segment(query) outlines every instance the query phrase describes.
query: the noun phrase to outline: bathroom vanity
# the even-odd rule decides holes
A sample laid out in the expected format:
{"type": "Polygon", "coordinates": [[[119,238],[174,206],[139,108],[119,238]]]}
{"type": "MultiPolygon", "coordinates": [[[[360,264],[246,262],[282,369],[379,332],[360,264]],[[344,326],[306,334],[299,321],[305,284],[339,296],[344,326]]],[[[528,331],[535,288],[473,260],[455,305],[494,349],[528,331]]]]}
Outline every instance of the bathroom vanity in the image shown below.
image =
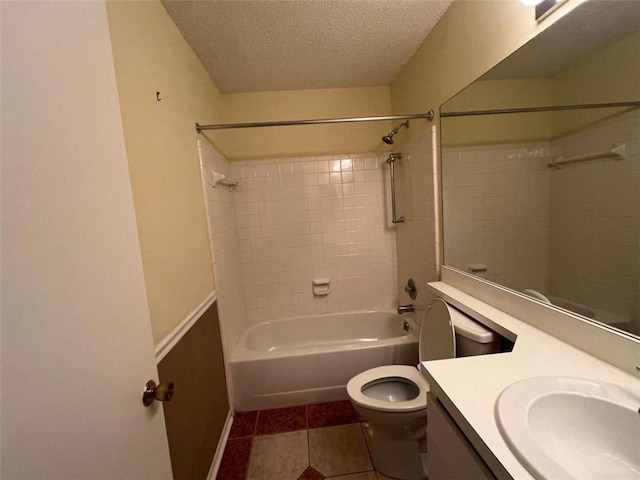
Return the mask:
{"type": "Polygon", "coordinates": [[[551,376],[576,377],[619,385],[640,396],[640,375],[635,366],[640,364],[640,346],[635,339],[589,325],[590,330],[588,339],[581,331],[584,320],[557,312],[565,317],[550,318],[554,314],[539,310],[542,306],[524,296],[513,295],[509,299],[506,291],[460,272],[454,272],[444,268],[442,281],[427,285],[431,291],[467,314],[515,343],[513,351],[489,355],[423,362],[420,369],[430,383],[428,441],[430,479],[470,478],[529,479],[535,478],[508,446],[496,421],[496,403],[502,392],[512,384],[525,379],[551,376]],[[592,345],[606,345],[615,353],[605,360],[601,359],[603,352],[592,345]],[[476,294],[483,289],[480,295],[488,295],[484,301],[469,292],[476,294]],[[501,309],[486,303],[489,298],[492,304],[499,304],[501,309]],[[546,322],[538,320],[542,315],[548,318],[546,322]]]}

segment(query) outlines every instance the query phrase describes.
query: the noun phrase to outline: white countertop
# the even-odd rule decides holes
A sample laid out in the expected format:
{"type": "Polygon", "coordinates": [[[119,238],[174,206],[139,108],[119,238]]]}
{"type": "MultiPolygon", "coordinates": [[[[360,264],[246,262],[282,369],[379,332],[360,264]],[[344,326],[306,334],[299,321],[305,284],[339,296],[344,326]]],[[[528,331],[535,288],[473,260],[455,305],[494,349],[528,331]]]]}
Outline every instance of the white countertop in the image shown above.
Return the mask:
{"type": "Polygon", "coordinates": [[[498,478],[529,479],[534,478],[515,457],[501,436],[496,423],[494,411],[497,398],[504,389],[516,381],[537,376],[568,376],[595,379],[621,385],[640,392],[640,380],[605,362],[463,292],[443,282],[436,282],[429,287],[443,298],[454,298],[478,314],[477,320],[515,342],[513,352],[424,362],[420,366],[432,390],[498,478]]]}

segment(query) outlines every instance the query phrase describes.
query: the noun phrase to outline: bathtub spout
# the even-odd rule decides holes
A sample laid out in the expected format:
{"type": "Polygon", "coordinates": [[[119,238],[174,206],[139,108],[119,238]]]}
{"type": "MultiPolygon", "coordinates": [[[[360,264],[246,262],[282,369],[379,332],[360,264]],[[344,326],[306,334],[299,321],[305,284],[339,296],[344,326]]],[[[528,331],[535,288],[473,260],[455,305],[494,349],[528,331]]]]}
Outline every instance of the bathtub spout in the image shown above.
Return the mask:
{"type": "Polygon", "coordinates": [[[412,304],[408,304],[410,305],[402,305],[398,306],[397,311],[398,315],[399,314],[414,312],[414,305],[412,304]]]}

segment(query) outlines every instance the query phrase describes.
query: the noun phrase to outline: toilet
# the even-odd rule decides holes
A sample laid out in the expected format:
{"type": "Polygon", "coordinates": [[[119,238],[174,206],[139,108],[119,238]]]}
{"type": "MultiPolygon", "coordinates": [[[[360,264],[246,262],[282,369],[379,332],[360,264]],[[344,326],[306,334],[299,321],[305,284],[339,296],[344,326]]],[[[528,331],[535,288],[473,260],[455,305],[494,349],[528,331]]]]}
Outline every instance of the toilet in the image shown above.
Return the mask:
{"type": "MultiPolygon", "coordinates": [[[[403,480],[422,480],[427,478],[426,457],[427,393],[430,388],[425,378],[416,367],[404,365],[388,365],[367,370],[353,377],[347,384],[347,392],[354,407],[368,424],[365,430],[374,467],[384,475],[403,480]]],[[[419,359],[423,361],[484,354],[497,351],[495,334],[439,298],[429,305],[421,326],[419,340],[419,359]]]]}

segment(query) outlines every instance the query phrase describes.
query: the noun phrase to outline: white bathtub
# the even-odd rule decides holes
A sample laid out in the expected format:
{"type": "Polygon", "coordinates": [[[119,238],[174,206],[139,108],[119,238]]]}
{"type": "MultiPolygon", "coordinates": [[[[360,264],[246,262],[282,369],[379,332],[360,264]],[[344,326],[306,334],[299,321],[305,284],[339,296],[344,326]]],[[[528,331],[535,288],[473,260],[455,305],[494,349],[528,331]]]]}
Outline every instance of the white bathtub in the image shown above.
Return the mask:
{"type": "Polygon", "coordinates": [[[576,314],[584,316],[610,326],[624,330],[634,334],[637,330],[634,324],[633,318],[629,318],[599,309],[599,308],[583,304],[548,293],[543,295],[534,290],[523,290],[523,293],[543,302],[546,300],[552,305],[576,314]]]}
{"type": "Polygon", "coordinates": [[[233,383],[235,408],[240,411],[273,408],[347,399],[346,384],[350,378],[363,371],[380,365],[399,364],[414,365],[418,364],[417,327],[409,316],[401,316],[391,312],[352,312],[301,317],[262,323],[251,327],[243,334],[230,362],[233,383]],[[409,332],[404,330],[403,325],[406,320],[409,324],[409,332]]]}
{"type": "Polygon", "coordinates": [[[590,306],[552,295],[547,295],[552,304],[559,307],[605,324],[614,327],[631,332],[635,332],[634,322],[632,318],[628,318],[590,306]]]}

